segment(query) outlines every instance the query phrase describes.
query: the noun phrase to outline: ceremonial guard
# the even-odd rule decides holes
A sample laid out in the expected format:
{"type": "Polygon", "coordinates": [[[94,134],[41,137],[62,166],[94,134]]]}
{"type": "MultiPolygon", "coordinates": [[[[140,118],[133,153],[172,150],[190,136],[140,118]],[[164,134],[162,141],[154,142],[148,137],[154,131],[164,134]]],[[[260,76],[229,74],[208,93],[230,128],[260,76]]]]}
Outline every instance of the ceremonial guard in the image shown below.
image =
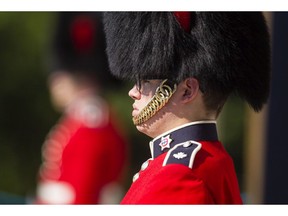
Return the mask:
{"type": "Polygon", "coordinates": [[[121,181],[123,177],[125,168],[128,148],[127,141],[115,115],[103,96],[106,87],[116,84],[117,80],[110,75],[105,49],[105,41],[101,17],[101,13],[64,12],[58,14],[55,35],[52,45],[51,65],[48,83],[52,102],[56,109],[63,114],[58,123],[48,135],[42,149],[43,162],[39,171],[39,180],[37,188],[37,195],[35,203],[44,204],[93,204],[104,203],[108,204],[119,203],[123,195],[123,185],[121,181]]]}
{"type": "Polygon", "coordinates": [[[230,94],[235,94],[247,102],[255,111],[259,111],[267,101],[269,93],[270,67],[270,52],[269,37],[264,17],[260,12],[136,12],[109,12],[104,14],[104,24],[106,36],[109,63],[112,73],[117,77],[135,82],[133,88],[129,92],[129,96],[134,100],[132,115],[134,124],[138,130],[152,138],[150,143],[151,157],[142,166],[140,171],[134,176],[132,185],[123,199],[121,204],[242,204],[238,183],[232,159],[223,146],[217,134],[217,118],[230,94]]]}

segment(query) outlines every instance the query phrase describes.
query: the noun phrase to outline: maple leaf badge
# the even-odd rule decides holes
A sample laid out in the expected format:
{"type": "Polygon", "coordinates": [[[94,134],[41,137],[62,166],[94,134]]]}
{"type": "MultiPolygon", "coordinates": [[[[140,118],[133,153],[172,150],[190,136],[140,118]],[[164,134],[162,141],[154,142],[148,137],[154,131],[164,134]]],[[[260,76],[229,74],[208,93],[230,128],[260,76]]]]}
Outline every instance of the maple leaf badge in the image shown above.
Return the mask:
{"type": "Polygon", "coordinates": [[[182,159],[188,156],[186,155],[188,154],[186,154],[182,152],[178,152],[178,153],[173,154],[173,157],[177,159],[182,159]]]}

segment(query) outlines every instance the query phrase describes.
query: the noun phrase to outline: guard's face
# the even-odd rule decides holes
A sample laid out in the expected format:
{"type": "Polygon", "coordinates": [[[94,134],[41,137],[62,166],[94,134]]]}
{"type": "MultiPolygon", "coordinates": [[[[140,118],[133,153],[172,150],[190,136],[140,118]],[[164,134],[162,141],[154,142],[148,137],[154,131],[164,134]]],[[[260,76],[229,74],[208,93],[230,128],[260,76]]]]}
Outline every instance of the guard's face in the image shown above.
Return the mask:
{"type": "Polygon", "coordinates": [[[49,87],[50,95],[52,103],[56,110],[63,112],[72,101],[74,98],[76,94],[77,90],[77,85],[72,77],[69,72],[63,71],[58,71],[51,75],[51,76],[49,80],[49,87]]]}
{"type": "Polygon", "coordinates": [[[176,83],[173,87],[167,85],[167,80],[146,80],[141,82],[141,85],[135,85],[129,92],[129,96],[134,100],[132,113],[133,121],[139,131],[151,137],[155,137],[156,136],[167,128],[171,124],[167,124],[167,121],[172,120],[169,116],[173,115],[172,112],[176,108],[172,105],[176,103],[170,103],[170,99],[171,97],[177,89],[176,83]]]}
{"type": "Polygon", "coordinates": [[[144,80],[142,81],[141,81],[140,85],[135,84],[128,94],[134,101],[133,106],[132,117],[133,117],[139,114],[142,109],[146,106],[153,96],[154,95],[157,88],[160,84],[162,80],[144,80]]]}

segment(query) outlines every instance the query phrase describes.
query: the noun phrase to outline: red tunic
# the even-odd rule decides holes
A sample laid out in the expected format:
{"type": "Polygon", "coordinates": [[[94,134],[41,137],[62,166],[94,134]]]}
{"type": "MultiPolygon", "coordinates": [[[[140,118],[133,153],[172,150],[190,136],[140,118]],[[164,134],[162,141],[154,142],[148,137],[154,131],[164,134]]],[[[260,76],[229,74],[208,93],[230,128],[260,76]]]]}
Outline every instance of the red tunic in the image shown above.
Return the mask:
{"type": "Polygon", "coordinates": [[[85,100],[73,105],[65,114],[57,125],[52,130],[43,146],[43,163],[40,170],[40,179],[37,190],[37,203],[56,204],[54,203],[67,204],[93,204],[98,203],[102,189],[109,184],[120,182],[121,175],[124,168],[126,157],[126,141],[121,134],[112,123],[107,107],[101,102],[91,99],[85,100]]]}
{"type": "Polygon", "coordinates": [[[221,144],[217,139],[216,124],[209,122],[199,122],[186,125],[173,131],[170,131],[150,142],[152,158],[142,164],[141,171],[134,176],[134,182],[120,204],[242,204],[237,179],[232,160],[221,144]]]}

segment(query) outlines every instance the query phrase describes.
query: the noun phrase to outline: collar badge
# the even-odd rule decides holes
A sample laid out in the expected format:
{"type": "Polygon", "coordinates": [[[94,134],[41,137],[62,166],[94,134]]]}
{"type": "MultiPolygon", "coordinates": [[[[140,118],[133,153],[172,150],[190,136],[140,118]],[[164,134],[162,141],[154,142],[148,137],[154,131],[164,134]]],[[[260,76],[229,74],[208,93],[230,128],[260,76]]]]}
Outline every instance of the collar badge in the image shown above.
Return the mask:
{"type": "Polygon", "coordinates": [[[162,151],[166,148],[170,149],[168,148],[170,148],[170,144],[173,140],[170,138],[170,134],[166,136],[161,138],[161,141],[159,145],[161,147],[161,151],[162,151]]]}

